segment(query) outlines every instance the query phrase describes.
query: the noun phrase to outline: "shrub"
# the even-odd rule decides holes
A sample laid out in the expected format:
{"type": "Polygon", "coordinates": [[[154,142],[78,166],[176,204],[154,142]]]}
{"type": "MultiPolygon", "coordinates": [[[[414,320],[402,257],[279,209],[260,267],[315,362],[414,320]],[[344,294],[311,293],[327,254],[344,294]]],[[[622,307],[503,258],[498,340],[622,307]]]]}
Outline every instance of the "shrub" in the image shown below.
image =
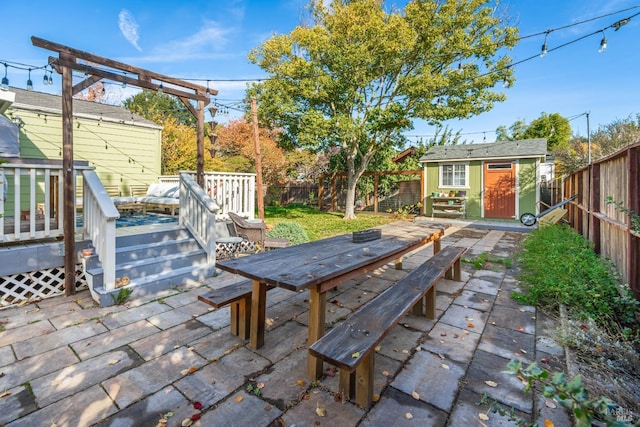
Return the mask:
{"type": "Polygon", "coordinates": [[[630,289],[620,283],[610,261],[601,258],[593,250],[593,245],[568,226],[553,225],[540,228],[529,235],[522,244],[522,251],[517,255],[521,269],[520,279],[524,293],[514,293],[513,297],[523,303],[548,307],[556,311],[560,305],[566,305],[571,312],[579,318],[591,318],[604,325],[614,322],[624,326],[633,319],[639,303],[630,293],[630,289]]]}
{"type": "Polygon", "coordinates": [[[309,237],[304,229],[300,224],[293,222],[278,222],[267,234],[268,237],[277,238],[283,238],[289,240],[292,245],[304,243],[309,241],[309,237]]]}

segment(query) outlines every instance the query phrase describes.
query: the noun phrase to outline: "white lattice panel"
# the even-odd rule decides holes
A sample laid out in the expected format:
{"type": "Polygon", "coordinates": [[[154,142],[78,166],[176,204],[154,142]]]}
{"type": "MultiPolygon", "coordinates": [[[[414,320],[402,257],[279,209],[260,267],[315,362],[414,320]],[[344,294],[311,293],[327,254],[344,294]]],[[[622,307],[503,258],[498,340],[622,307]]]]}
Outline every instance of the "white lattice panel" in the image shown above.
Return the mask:
{"type": "MultiPolygon", "coordinates": [[[[6,307],[12,305],[21,303],[25,301],[38,300],[64,294],[64,268],[60,267],[0,277],[0,307],[6,307]]],[[[81,263],[76,266],[76,289],[81,289],[87,286],[81,263]]]]}

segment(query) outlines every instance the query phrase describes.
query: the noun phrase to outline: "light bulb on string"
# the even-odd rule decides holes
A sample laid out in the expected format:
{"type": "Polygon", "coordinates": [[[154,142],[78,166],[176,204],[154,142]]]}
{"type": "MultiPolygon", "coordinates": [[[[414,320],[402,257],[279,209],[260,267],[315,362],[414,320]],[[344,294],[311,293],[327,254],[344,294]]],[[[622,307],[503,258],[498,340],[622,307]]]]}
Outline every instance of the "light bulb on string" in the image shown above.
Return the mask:
{"type": "Polygon", "coordinates": [[[607,40],[603,30],[602,32],[603,36],[603,37],[601,40],[599,49],[598,50],[599,53],[602,53],[607,47],[607,40]]]}
{"type": "Polygon", "coordinates": [[[28,71],[28,78],[26,86],[27,90],[32,91],[33,89],[33,83],[31,79],[31,68],[29,68],[28,71]]]}
{"type": "Polygon", "coordinates": [[[547,37],[549,33],[549,31],[545,32],[545,37],[544,42],[541,49],[540,57],[542,57],[546,56],[548,52],[547,37]]]}
{"type": "Polygon", "coordinates": [[[1,84],[2,88],[7,89],[9,85],[9,81],[7,77],[7,67],[8,67],[6,63],[4,63],[5,71],[4,77],[2,79],[1,84]]]}

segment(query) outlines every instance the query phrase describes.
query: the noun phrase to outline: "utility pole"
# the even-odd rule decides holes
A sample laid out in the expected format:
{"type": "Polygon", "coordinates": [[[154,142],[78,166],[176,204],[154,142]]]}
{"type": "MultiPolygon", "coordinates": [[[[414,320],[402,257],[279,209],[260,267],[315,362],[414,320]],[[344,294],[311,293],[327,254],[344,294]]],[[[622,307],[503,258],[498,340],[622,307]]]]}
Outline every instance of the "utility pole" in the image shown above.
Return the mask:
{"type": "Polygon", "coordinates": [[[259,137],[259,131],[257,113],[257,108],[256,97],[251,97],[251,107],[254,138],[256,160],[255,158],[256,174],[257,200],[258,206],[258,217],[264,221],[264,211],[263,188],[262,176],[261,159],[259,137]]]}

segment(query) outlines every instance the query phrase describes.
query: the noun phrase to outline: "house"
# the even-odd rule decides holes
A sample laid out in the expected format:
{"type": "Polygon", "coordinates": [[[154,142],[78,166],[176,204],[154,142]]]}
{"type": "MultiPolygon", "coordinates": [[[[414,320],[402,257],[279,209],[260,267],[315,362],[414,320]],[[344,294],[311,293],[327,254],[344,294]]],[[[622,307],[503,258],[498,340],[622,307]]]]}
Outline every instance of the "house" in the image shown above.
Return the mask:
{"type": "Polygon", "coordinates": [[[426,215],[477,218],[516,219],[524,212],[538,212],[538,202],[540,198],[541,167],[544,163],[547,150],[547,140],[543,138],[490,143],[453,145],[432,147],[419,160],[424,166],[424,176],[426,180],[424,192],[424,211],[426,215]]]}
{"type": "MultiPolygon", "coordinates": [[[[123,195],[128,195],[130,185],[142,185],[157,182],[161,172],[161,137],[162,127],[119,106],[74,99],[73,104],[74,125],[73,130],[73,160],[88,162],[89,167],[94,167],[103,184],[109,186],[118,186],[123,195]]],[[[5,153],[0,153],[0,157],[19,157],[23,159],[62,159],[62,101],[61,96],[11,87],[6,90],[0,89],[3,95],[4,123],[11,122],[16,125],[13,131],[9,129],[0,133],[0,151],[4,148],[5,153]],[[14,147],[18,148],[9,153],[7,147],[14,147]],[[17,135],[19,141],[11,141],[17,135]]]]}

